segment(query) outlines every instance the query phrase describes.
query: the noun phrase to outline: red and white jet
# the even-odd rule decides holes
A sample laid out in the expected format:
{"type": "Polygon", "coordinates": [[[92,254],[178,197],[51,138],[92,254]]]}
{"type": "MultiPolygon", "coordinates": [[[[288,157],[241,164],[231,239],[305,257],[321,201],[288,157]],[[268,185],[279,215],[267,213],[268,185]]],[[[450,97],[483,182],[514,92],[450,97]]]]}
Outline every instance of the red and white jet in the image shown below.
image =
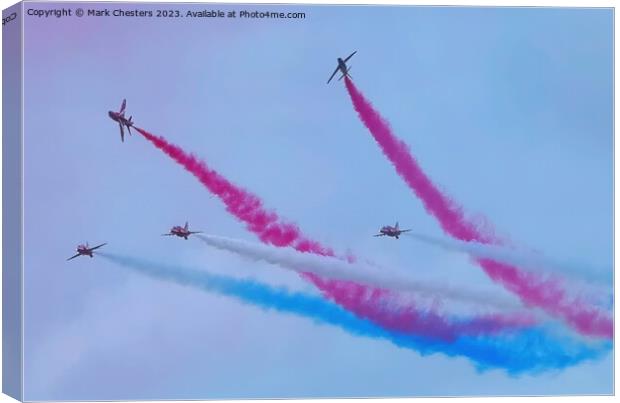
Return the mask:
{"type": "Polygon", "coordinates": [[[130,136],[131,134],[130,128],[135,124],[132,121],[132,115],[127,119],[124,115],[125,113],[126,101],[127,100],[123,99],[120,110],[119,112],[109,111],[108,113],[109,117],[115,121],[119,124],[121,139],[124,143],[124,126],[126,126],[129,132],[130,136]]]}
{"type": "Polygon", "coordinates": [[[338,61],[338,65],[333,73],[327,82],[328,85],[330,82],[339,70],[341,71],[342,75],[339,79],[340,80],[346,76],[350,77],[349,72],[351,68],[346,66],[346,62],[357,52],[355,51],[343,60],[342,58],[338,58],[337,61],[338,61]]]}
{"type": "Polygon", "coordinates": [[[399,224],[400,223],[396,222],[395,226],[384,226],[380,229],[379,234],[374,235],[375,237],[384,236],[394,237],[399,240],[399,237],[402,233],[411,231],[411,229],[409,229],[403,230],[399,229],[399,224]]]}
{"type": "Polygon", "coordinates": [[[107,244],[105,243],[104,243],[94,247],[90,248],[87,242],[84,246],[83,244],[78,245],[76,251],[78,252],[74,255],[66,260],[70,260],[73,259],[79,256],[88,256],[93,257],[93,251],[107,244]]]}
{"type": "Polygon", "coordinates": [[[188,222],[186,222],[184,227],[178,226],[173,226],[170,231],[170,232],[166,234],[162,234],[162,236],[177,236],[183,238],[187,240],[190,235],[195,234],[202,233],[202,231],[189,231],[188,224],[188,222]]]}

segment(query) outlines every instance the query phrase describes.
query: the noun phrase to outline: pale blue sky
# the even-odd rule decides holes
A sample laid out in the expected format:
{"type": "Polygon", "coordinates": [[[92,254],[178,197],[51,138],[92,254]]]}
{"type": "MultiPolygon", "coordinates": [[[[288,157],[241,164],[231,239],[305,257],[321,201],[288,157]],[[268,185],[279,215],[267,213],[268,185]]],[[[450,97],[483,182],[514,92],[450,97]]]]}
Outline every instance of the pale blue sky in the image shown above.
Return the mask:
{"type": "MultiPolygon", "coordinates": [[[[511,378],[498,371],[479,374],[465,358],[423,357],[385,342],[361,338],[304,319],[264,312],[228,299],[141,277],[96,258],[65,261],[79,242],[109,242],[107,249],[216,271],[315,292],[293,274],[204,248],[201,243],[159,237],[170,227],[187,219],[194,228],[241,239],[255,240],[199,183],[138,135],[120,143],[117,126],[106,116],[125,97],[137,124],[196,153],[224,175],[261,196],[267,205],[300,225],[308,235],[334,247],[381,263],[419,271],[420,275],[460,285],[497,289],[467,258],[412,242],[370,238],[379,226],[396,221],[435,236],[442,232],[399,178],[355,115],[341,82],[325,85],[338,57],[358,50],[352,61],[352,77],[409,145],[430,176],[472,214],[484,214],[502,236],[555,257],[612,268],[612,11],[608,9],[505,9],[479,8],[247,6],[252,9],[305,11],[306,20],[274,20],[46,19],[26,17],[25,26],[25,351],[26,399],[206,398],[245,397],[602,393],[612,392],[612,356],[555,373],[511,378]]],[[[211,8],[243,10],[240,6],[211,8]]]]}

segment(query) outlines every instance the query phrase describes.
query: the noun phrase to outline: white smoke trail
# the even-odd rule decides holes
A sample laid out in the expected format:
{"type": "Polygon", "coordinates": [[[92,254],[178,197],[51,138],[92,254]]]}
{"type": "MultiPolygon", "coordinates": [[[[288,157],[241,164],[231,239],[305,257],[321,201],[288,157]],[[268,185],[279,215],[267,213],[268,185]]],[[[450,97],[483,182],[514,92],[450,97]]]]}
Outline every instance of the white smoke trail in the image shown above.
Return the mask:
{"type": "Polygon", "coordinates": [[[210,246],[238,254],[246,258],[277,265],[283,268],[302,273],[311,272],[322,277],[339,280],[351,281],[370,286],[415,293],[430,297],[440,297],[488,307],[502,308],[506,310],[518,310],[522,308],[519,302],[514,300],[497,295],[473,290],[469,291],[443,284],[435,284],[416,280],[406,273],[393,270],[382,269],[365,263],[351,263],[332,257],[300,252],[292,248],[278,248],[261,244],[212,235],[202,235],[196,236],[210,246]]]}
{"type": "Polygon", "coordinates": [[[439,247],[445,250],[466,253],[476,258],[488,259],[507,264],[520,267],[528,270],[542,272],[551,272],[568,276],[594,283],[605,285],[611,285],[612,274],[587,266],[581,266],[569,263],[562,263],[532,252],[522,251],[496,245],[484,244],[472,241],[468,242],[451,239],[447,239],[411,232],[402,234],[419,241],[439,247]]]}

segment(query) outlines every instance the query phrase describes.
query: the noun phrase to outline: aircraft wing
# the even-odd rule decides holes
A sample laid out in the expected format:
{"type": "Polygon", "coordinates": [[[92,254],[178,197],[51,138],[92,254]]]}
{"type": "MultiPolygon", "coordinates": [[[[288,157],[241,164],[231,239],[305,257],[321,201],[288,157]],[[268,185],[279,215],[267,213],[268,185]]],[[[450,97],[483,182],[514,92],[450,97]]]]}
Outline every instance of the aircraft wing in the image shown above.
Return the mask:
{"type": "Polygon", "coordinates": [[[412,230],[410,229],[406,229],[404,230],[400,230],[401,233],[408,232],[412,230]]]}
{"type": "Polygon", "coordinates": [[[95,250],[107,244],[108,243],[105,243],[101,244],[97,246],[90,248],[91,251],[95,250]]]}
{"type": "Polygon", "coordinates": [[[121,123],[119,123],[121,138],[122,142],[124,142],[124,133],[123,124],[121,123]]]}
{"type": "Polygon", "coordinates": [[[333,73],[327,82],[328,85],[329,83],[333,78],[335,76],[339,69],[339,66],[337,66],[333,73]]]}
{"type": "Polygon", "coordinates": [[[190,231],[189,234],[196,234],[203,233],[203,231],[190,231]]]}
{"type": "Polygon", "coordinates": [[[375,237],[385,236],[387,234],[375,234],[377,235],[372,235],[375,237]]]}
{"type": "Polygon", "coordinates": [[[71,260],[81,255],[78,253],[73,256],[67,259],[68,260],[66,261],[71,260]]]}
{"type": "Polygon", "coordinates": [[[122,114],[124,113],[126,105],[126,99],[123,99],[120,109],[119,113],[122,114]]]}
{"type": "Polygon", "coordinates": [[[169,233],[165,233],[167,234],[163,234],[160,236],[172,236],[175,234],[169,233]]]}
{"type": "Polygon", "coordinates": [[[355,54],[356,54],[357,51],[354,51],[353,53],[349,55],[345,60],[344,58],[344,62],[346,62],[355,54]]]}

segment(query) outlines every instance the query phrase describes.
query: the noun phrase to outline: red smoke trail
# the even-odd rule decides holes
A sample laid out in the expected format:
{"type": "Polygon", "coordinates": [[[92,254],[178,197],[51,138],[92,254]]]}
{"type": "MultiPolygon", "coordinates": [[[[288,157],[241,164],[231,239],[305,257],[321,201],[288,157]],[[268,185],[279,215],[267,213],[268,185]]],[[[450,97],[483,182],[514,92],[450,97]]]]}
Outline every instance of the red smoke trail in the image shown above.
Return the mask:
{"type": "MultiPolygon", "coordinates": [[[[386,157],[391,161],[400,176],[423,203],[427,211],[436,218],[445,232],[458,239],[465,241],[475,241],[483,243],[501,243],[498,239],[481,231],[471,222],[465,218],[461,207],[439,190],[424,172],[411,153],[408,146],[392,133],[390,126],[356,87],[350,79],[345,78],[346,87],[355,109],[363,122],[381,148],[386,157]]],[[[613,323],[611,318],[601,311],[567,295],[561,284],[554,280],[545,280],[536,275],[521,271],[514,266],[503,264],[487,259],[477,259],[478,263],[492,280],[501,283],[505,288],[519,296],[524,303],[542,308],[548,313],[561,318],[582,334],[613,338],[613,323]]]]}
{"type": "MultiPolygon", "coordinates": [[[[362,318],[368,319],[388,329],[451,341],[461,334],[476,334],[500,331],[507,328],[518,328],[535,324],[533,317],[516,314],[511,316],[489,315],[467,321],[451,323],[432,311],[422,312],[412,307],[398,307],[388,303],[389,297],[394,295],[386,290],[369,288],[352,282],[337,280],[325,280],[311,273],[305,273],[304,277],[315,284],[324,295],[362,318]]],[[[332,250],[306,238],[294,224],[284,222],[273,212],[266,210],[258,197],[233,184],[193,155],[170,143],[162,137],[153,135],[146,131],[135,127],[144,137],[192,174],[211,192],[221,199],[230,213],[246,224],[248,229],[257,235],[262,242],[281,247],[290,246],[299,251],[328,256],[336,256],[332,250]]]]}

